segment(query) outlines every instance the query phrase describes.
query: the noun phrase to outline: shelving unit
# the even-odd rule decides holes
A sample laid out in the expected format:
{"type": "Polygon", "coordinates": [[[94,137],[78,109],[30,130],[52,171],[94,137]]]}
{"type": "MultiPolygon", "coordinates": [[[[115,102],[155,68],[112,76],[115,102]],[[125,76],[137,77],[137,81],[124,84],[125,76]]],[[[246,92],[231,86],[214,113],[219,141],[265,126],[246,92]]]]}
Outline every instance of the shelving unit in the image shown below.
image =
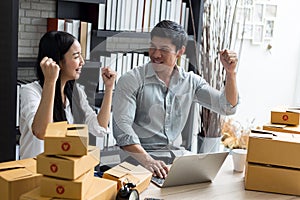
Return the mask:
{"type": "Polygon", "coordinates": [[[118,34],[122,34],[122,37],[128,37],[132,38],[136,37],[143,38],[148,38],[150,37],[150,33],[148,32],[127,32],[117,31],[101,30],[97,30],[97,37],[102,37],[107,38],[105,37],[110,37],[114,36],[118,34]]]}
{"type": "Polygon", "coordinates": [[[15,160],[16,154],[16,108],[15,104],[16,100],[16,88],[17,82],[16,78],[17,74],[17,49],[18,44],[17,40],[18,36],[18,10],[19,0],[12,0],[10,1],[1,1],[0,6],[0,17],[1,29],[0,33],[1,41],[1,47],[0,59],[2,64],[1,67],[2,68],[0,78],[1,83],[0,86],[0,91],[2,96],[0,103],[0,110],[2,114],[1,123],[0,156],[0,162],[15,160]]]}
{"type": "MultiPolygon", "coordinates": [[[[143,38],[148,39],[150,34],[147,32],[118,31],[102,30],[98,30],[98,21],[99,3],[106,3],[106,0],[57,0],[57,18],[66,18],[79,19],[83,21],[87,21],[92,23],[92,34],[91,49],[93,49],[99,44],[103,42],[110,37],[115,37],[121,33],[122,37],[135,38],[143,38]]],[[[189,15],[188,27],[187,31],[190,38],[187,48],[187,56],[190,60],[189,70],[197,73],[198,69],[198,65],[197,58],[198,55],[197,50],[197,44],[192,40],[200,41],[201,37],[202,29],[202,22],[203,4],[203,0],[183,0],[188,6],[192,11],[189,15]]],[[[99,58],[98,54],[107,54],[105,44],[100,47],[104,49],[101,51],[96,51],[97,55],[92,56],[93,61],[99,58]]]]}
{"type": "MultiPolygon", "coordinates": [[[[144,39],[146,40],[150,38],[150,32],[119,31],[105,30],[98,30],[98,21],[99,3],[106,3],[106,0],[57,0],[57,18],[74,19],[78,19],[84,21],[91,22],[92,24],[91,54],[91,62],[99,62],[100,55],[110,55],[111,51],[107,47],[107,38],[115,37],[144,39]]],[[[193,12],[189,12],[189,18],[187,32],[189,36],[189,40],[186,51],[187,57],[189,58],[190,62],[188,70],[198,73],[198,51],[197,42],[194,42],[194,40],[199,41],[201,37],[203,5],[203,0],[183,0],[193,12]],[[193,22],[195,23],[193,26],[193,22]]],[[[97,92],[93,97],[95,98],[95,105],[100,107],[102,96],[103,98],[103,93],[97,92]]],[[[139,51],[144,51],[147,55],[148,48],[143,48],[139,51]]],[[[122,52],[122,50],[113,50],[115,54],[118,51],[122,52]]],[[[131,52],[130,48],[128,51],[131,52]]]]}
{"type": "MultiPolygon", "coordinates": [[[[99,62],[99,56],[102,55],[109,56],[112,50],[108,50],[107,39],[112,37],[133,38],[144,39],[146,40],[150,38],[150,32],[119,31],[103,30],[98,30],[98,21],[99,3],[106,3],[106,0],[57,0],[57,18],[74,19],[78,19],[84,21],[91,22],[92,24],[91,54],[91,58],[90,61],[95,62],[99,62]]],[[[203,1],[199,0],[195,1],[183,0],[188,6],[192,10],[189,14],[189,18],[187,31],[189,36],[189,41],[186,50],[187,57],[188,57],[190,62],[188,70],[193,72],[198,73],[198,50],[197,41],[195,44],[194,40],[199,41],[201,37],[202,18],[203,8],[203,1]],[[188,5],[191,3],[193,5],[188,5]]],[[[103,93],[96,93],[95,98],[95,105],[100,108],[101,99],[100,99],[103,95],[103,93]]],[[[143,48],[138,50],[134,49],[139,53],[143,52],[147,55],[148,48],[143,48]]],[[[122,52],[122,50],[114,49],[115,53],[116,51],[122,52]]],[[[129,53],[131,50],[126,49],[129,53]]]]}

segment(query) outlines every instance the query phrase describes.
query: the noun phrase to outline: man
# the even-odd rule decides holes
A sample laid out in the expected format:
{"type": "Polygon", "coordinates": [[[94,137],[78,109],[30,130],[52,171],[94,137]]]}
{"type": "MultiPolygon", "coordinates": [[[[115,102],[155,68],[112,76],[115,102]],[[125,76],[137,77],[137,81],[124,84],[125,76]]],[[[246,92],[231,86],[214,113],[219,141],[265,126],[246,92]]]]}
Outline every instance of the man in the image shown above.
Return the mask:
{"type": "Polygon", "coordinates": [[[153,157],[152,152],[166,152],[163,150],[169,150],[182,149],[181,145],[182,139],[181,133],[186,122],[192,103],[197,102],[201,105],[218,113],[226,115],[235,113],[238,102],[238,92],[236,84],[236,74],[235,70],[237,63],[237,58],[236,53],[228,50],[224,50],[220,51],[220,59],[226,71],[226,84],[224,90],[220,91],[214,89],[201,77],[191,72],[185,72],[183,68],[176,65],[176,61],[185,52],[187,41],[187,35],[183,28],[175,22],[165,20],[158,23],[151,32],[151,39],[149,53],[151,61],[143,66],[134,69],[120,77],[116,86],[113,100],[114,128],[113,133],[118,145],[146,168],[150,170],[154,175],[162,178],[167,176],[168,170],[165,162],[159,158],[153,157]]]}

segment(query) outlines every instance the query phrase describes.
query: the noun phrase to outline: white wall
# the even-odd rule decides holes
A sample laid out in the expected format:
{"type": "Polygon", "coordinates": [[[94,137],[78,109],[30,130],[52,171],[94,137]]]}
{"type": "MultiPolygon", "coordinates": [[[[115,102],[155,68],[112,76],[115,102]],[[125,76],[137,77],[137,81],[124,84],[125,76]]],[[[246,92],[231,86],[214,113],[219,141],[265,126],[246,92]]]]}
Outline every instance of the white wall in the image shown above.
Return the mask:
{"type": "Polygon", "coordinates": [[[261,125],[270,121],[270,112],[272,108],[279,106],[291,106],[300,105],[300,80],[297,79],[300,72],[300,28],[299,24],[300,14],[300,0],[288,0],[284,1],[278,0],[278,6],[277,17],[275,23],[274,32],[274,36],[272,40],[261,45],[252,45],[249,40],[245,40],[243,45],[242,52],[239,63],[238,76],[238,86],[241,98],[239,110],[234,117],[239,120],[244,121],[255,119],[255,125],[261,125]],[[267,51],[267,44],[272,44],[272,49],[267,51]]]}

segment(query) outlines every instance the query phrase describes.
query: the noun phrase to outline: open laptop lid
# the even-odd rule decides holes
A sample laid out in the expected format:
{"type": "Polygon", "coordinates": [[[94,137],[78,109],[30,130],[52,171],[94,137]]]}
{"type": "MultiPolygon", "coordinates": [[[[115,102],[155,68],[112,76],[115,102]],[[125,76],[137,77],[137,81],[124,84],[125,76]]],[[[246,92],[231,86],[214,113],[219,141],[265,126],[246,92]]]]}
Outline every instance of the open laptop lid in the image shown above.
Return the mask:
{"type": "Polygon", "coordinates": [[[211,153],[207,153],[192,155],[183,156],[175,158],[175,159],[169,171],[167,178],[166,178],[162,187],[176,186],[181,185],[197,183],[208,182],[213,180],[217,174],[226,158],[229,152],[215,152],[211,153]]]}

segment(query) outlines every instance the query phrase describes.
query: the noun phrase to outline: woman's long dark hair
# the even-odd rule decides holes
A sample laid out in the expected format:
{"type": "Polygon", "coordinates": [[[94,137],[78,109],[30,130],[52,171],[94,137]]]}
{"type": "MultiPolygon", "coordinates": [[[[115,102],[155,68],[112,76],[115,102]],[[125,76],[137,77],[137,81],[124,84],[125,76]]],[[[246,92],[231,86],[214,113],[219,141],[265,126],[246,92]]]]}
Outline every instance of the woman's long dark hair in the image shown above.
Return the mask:
{"type": "MultiPolygon", "coordinates": [[[[46,56],[53,59],[58,65],[64,58],[64,56],[70,48],[76,39],[74,36],[66,32],[60,31],[51,31],[44,34],[41,39],[39,45],[39,49],[37,61],[36,66],[36,71],[39,82],[42,88],[44,84],[44,75],[40,66],[41,60],[46,56]]],[[[84,121],[79,119],[79,117],[83,117],[83,111],[79,103],[79,98],[77,88],[74,80],[70,80],[65,84],[64,92],[69,100],[75,123],[84,123],[84,121]],[[76,113],[73,112],[76,111],[76,113]]],[[[63,121],[67,121],[62,101],[62,97],[60,92],[61,82],[61,77],[60,74],[56,82],[55,97],[54,101],[53,118],[53,122],[63,121]]]]}

